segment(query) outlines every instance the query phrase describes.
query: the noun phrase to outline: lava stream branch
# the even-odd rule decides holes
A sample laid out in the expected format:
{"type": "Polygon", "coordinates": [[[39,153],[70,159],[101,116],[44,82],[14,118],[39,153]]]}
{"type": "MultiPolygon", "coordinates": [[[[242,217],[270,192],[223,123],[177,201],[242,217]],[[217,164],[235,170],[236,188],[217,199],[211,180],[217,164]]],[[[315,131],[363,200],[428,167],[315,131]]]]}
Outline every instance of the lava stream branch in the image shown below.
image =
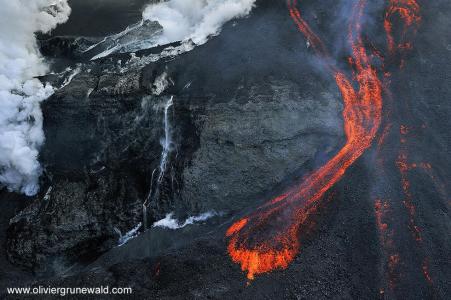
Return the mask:
{"type": "MultiPolygon", "coordinates": [[[[404,63],[403,57],[406,51],[411,49],[412,45],[409,39],[411,36],[415,35],[421,22],[420,7],[416,0],[389,0],[389,7],[387,8],[384,20],[384,26],[386,33],[389,54],[393,57],[398,56],[401,58],[401,69],[404,63]],[[395,39],[393,31],[393,20],[397,14],[402,24],[402,29],[398,39],[395,39]]],[[[406,143],[410,128],[404,125],[400,125],[400,148],[396,162],[401,178],[401,186],[404,196],[403,203],[408,215],[408,226],[419,248],[423,248],[422,228],[416,223],[416,207],[413,200],[412,187],[408,175],[410,170],[418,168],[422,169],[431,176],[432,169],[430,163],[408,163],[409,152],[406,143]]],[[[423,255],[421,270],[425,279],[428,284],[434,283],[429,273],[429,261],[427,257],[423,255]]],[[[438,187],[439,192],[442,190],[438,187]]]]}
{"type": "MultiPolygon", "coordinates": [[[[420,11],[420,7],[416,0],[389,0],[389,4],[385,12],[384,21],[384,26],[387,42],[389,59],[393,62],[396,58],[400,59],[400,67],[402,68],[404,64],[404,54],[413,47],[410,40],[416,33],[421,21],[420,11]],[[393,24],[398,21],[401,26],[400,34],[395,38],[393,30],[394,26],[393,24]]],[[[390,229],[390,224],[394,222],[392,215],[390,218],[390,205],[388,201],[382,202],[378,197],[375,202],[375,208],[376,222],[378,226],[382,251],[385,257],[385,263],[383,267],[388,283],[380,289],[381,295],[383,295],[387,292],[392,295],[401,277],[399,267],[401,258],[394,244],[392,237],[395,233],[393,228],[390,229]],[[380,222],[383,218],[384,223],[380,222]]],[[[408,180],[407,173],[410,168],[416,168],[415,164],[412,165],[407,162],[407,149],[403,146],[406,141],[405,136],[409,130],[406,126],[402,126],[400,131],[401,137],[400,142],[402,150],[398,154],[396,164],[401,175],[401,184],[404,195],[403,206],[407,211],[409,223],[409,228],[412,232],[417,244],[421,244],[421,229],[415,224],[415,207],[412,200],[412,195],[410,191],[410,181],[408,180]]],[[[380,154],[382,145],[386,137],[394,126],[389,120],[388,115],[385,118],[387,122],[379,140],[377,152],[381,170],[384,168],[383,163],[383,159],[380,154]]],[[[428,260],[424,257],[421,268],[423,275],[430,284],[432,282],[429,272],[428,260]]],[[[387,82],[386,93],[390,101],[394,100],[389,88],[390,82],[387,82]]],[[[430,165],[424,163],[424,170],[430,170],[430,165]]],[[[390,77],[390,73],[386,72],[386,78],[390,77]]],[[[387,114],[391,113],[386,111],[387,114]]]]}
{"type": "Polygon", "coordinates": [[[420,7],[416,0],[389,0],[389,5],[386,11],[384,19],[384,27],[386,32],[387,42],[389,54],[393,56],[397,54],[401,54],[405,50],[411,49],[412,45],[409,39],[409,34],[414,35],[416,34],[418,27],[421,21],[420,11],[420,7]],[[402,29],[397,43],[393,31],[393,20],[397,14],[402,22],[402,29]]]}
{"type": "MultiPolygon", "coordinates": [[[[409,158],[408,149],[406,145],[407,141],[407,136],[410,132],[410,128],[404,125],[400,125],[400,136],[401,134],[400,143],[401,147],[400,147],[396,164],[399,170],[401,177],[401,185],[404,196],[403,201],[402,201],[407,211],[408,217],[408,226],[419,249],[423,249],[424,252],[422,229],[416,222],[417,216],[417,209],[413,200],[412,187],[411,181],[409,179],[409,171],[420,168],[426,171],[433,169],[430,164],[426,162],[416,163],[410,163],[408,159],[409,158]]],[[[429,271],[429,260],[423,253],[422,255],[421,271],[427,283],[431,285],[434,284],[429,271]]]]}

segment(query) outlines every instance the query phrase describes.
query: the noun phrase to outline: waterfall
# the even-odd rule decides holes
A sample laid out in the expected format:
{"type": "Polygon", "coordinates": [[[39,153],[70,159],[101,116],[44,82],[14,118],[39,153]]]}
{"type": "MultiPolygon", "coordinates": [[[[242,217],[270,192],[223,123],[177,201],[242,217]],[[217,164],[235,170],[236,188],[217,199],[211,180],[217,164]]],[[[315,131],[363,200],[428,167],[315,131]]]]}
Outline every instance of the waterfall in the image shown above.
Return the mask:
{"type": "Polygon", "coordinates": [[[162,152],[159,165],[158,172],[158,177],[154,188],[154,180],[157,169],[154,169],[152,173],[150,187],[148,195],[143,205],[143,221],[144,229],[148,228],[147,209],[152,201],[159,192],[160,183],[161,184],[167,169],[169,160],[169,155],[172,150],[173,141],[171,135],[171,127],[169,115],[170,108],[173,106],[173,96],[171,96],[165,104],[164,107],[163,124],[164,132],[164,136],[161,140],[162,152]]]}
{"type": "Polygon", "coordinates": [[[171,97],[165,105],[164,110],[164,116],[163,123],[165,134],[165,136],[161,144],[163,149],[162,152],[160,164],[160,171],[158,179],[158,183],[161,183],[161,181],[165,173],[166,168],[167,166],[168,158],[168,154],[169,154],[172,142],[171,139],[170,124],[168,114],[169,109],[173,104],[173,96],[171,96],[171,97]]]}

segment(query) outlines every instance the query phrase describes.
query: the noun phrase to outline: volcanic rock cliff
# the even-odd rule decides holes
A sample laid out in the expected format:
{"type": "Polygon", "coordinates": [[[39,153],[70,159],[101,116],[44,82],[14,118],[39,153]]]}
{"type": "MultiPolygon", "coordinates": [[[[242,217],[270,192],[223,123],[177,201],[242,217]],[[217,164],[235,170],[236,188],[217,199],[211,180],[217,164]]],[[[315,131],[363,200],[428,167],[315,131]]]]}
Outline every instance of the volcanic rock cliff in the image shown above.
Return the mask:
{"type": "MultiPolygon", "coordinates": [[[[227,25],[219,36],[186,54],[141,66],[121,68],[121,63],[134,58],[129,55],[119,55],[79,65],[71,80],[43,104],[46,140],[41,159],[46,171],[41,194],[25,209],[11,220],[7,249],[9,259],[14,263],[40,272],[61,272],[78,260],[89,261],[116,245],[119,237],[143,220],[143,204],[149,196],[148,224],[163,218],[167,213],[175,212],[178,219],[211,210],[228,215],[248,207],[286,180],[301,175],[305,163],[315,166],[343,142],[340,98],[337,90],[318,75],[299,72],[311,58],[307,47],[297,49],[301,39],[291,40],[283,36],[285,19],[263,8],[250,19],[227,25]],[[155,178],[160,172],[165,125],[169,127],[171,141],[166,168],[159,183],[155,178]],[[164,119],[164,105],[173,96],[173,104],[169,109],[168,125],[164,119]]],[[[44,53],[60,59],[77,56],[68,39],[43,40],[44,53]]],[[[48,76],[45,80],[58,80],[55,76],[48,76]]]]}

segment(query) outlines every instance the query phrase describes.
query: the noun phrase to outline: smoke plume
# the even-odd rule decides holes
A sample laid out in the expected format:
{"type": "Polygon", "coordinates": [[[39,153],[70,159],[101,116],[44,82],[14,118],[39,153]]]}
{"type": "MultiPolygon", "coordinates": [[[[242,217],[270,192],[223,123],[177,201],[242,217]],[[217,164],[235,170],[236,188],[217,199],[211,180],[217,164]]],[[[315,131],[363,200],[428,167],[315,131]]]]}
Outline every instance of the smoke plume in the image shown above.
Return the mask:
{"type": "Polygon", "coordinates": [[[46,33],[67,20],[70,13],[70,8],[66,0],[0,0],[1,7],[0,12],[0,187],[6,187],[11,191],[18,191],[30,196],[38,192],[38,180],[41,173],[41,169],[38,159],[38,151],[44,140],[42,125],[42,113],[39,104],[53,93],[53,89],[49,84],[43,85],[36,77],[45,74],[47,69],[42,57],[39,52],[35,36],[36,32],[46,33]]]}

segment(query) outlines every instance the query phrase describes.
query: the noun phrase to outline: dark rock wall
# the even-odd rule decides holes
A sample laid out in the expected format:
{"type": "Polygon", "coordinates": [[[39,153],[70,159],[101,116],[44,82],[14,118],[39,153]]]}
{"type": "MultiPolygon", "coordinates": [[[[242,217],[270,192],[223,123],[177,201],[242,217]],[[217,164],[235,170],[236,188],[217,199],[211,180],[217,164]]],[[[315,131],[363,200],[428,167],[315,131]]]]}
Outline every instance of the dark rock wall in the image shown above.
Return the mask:
{"type": "MultiPolygon", "coordinates": [[[[119,236],[143,221],[142,205],[147,199],[149,204],[147,214],[150,224],[173,211],[180,220],[192,214],[213,210],[226,214],[243,210],[267,199],[269,193],[289,179],[303,174],[307,162],[311,167],[332,154],[343,142],[340,96],[332,81],[318,73],[304,72],[310,63],[315,64],[313,55],[299,35],[290,36],[285,13],[279,14],[263,5],[249,18],[226,25],[221,34],[190,52],[172,59],[164,59],[143,67],[125,68],[130,55],[119,55],[79,65],[80,71],[67,86],[57,91],[43,106],[46,143],[40,156],[45,169],[41,195],[25,210],[13,219],[9,230],[8,255],[12,262],[40,272],[62,272],[77,261],[88,262],[115,245],[119,236]],[[168,157],[168,163],[160,182],[155,181],[162,155],[164,105],[172,95],[174,103],[168,112],[172,145],[168,157]],[[155,79],[167,73],[167,89],[156,92],[155,79]]],[[[62,55],[61,64],[72,55],[64,53],[48,54],[55,59],[62,55]]],[[[54,76],[47,76],[44,80],[57,81],[54,76]]],[[[45,42],[46,51],[52,50],[45,42]]]]}

